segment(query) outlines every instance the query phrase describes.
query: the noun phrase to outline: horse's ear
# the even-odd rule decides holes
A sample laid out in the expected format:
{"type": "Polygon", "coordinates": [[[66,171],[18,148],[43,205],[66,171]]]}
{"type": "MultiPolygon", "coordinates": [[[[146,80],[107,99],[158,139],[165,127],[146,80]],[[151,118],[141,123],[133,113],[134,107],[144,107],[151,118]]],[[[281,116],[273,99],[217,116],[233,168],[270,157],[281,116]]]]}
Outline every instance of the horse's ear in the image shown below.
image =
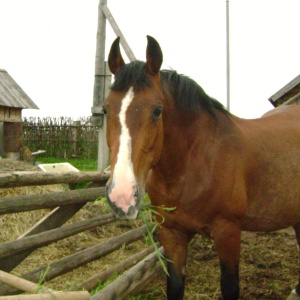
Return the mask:
{"type": "Polygon", "coordinates": [[[158,42],[152,37],[148,35],[147,34],[148,45],[147,43],[146,57],[147,65],[149,72],[153,75],[159,74],[158,73],[161,67],[163,60],[163,56],[162,51],[158,42]]]}
{"type": "Polygon", "coordinates": [[[108,64],[111,72],[115,75],[117,72],[125,63],[123,59],[120,51],[120,47],[119,43],[120,41],[120,37],[117,37],[113,43],[110,50],[108,58],[108,64]]]}

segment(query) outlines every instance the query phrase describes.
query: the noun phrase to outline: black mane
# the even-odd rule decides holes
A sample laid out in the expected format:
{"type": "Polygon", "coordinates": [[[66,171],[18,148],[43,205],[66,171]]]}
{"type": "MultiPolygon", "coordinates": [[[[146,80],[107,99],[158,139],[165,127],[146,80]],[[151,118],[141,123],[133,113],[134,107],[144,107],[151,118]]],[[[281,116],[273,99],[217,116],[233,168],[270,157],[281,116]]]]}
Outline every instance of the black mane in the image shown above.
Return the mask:
{"type": "Polygon", "coordinates": [[[147,74],[146,64],[144,62],[140,61],[134,61],[130,63],[122,66],[115,76],[115,80],[112,85],[110,89],[117,91],[122,91],[126,90],[132,85],[135,92],[151,86],[151,81],[148,79],[147,74]]]}
{"type": "MultiPolygon", "coordinates": [[[[201,87],[193,80],[186,76],[179,74],[175,71],[171,70],[163,70],[160,71],[162,86],[167,89],[174,99],[177,105],[186,110],[194,110],[198,108],[201,108],[213,115],[216,109],[228,114],[228,112],[221,103],[207,95],[201,87]]],[[[111,87],[112,90],[121,91],[128,89],[129,86],[133,86],[134,91],[138,91],[151,86],[151,82],[147,75],[146,64],[140,61],[135,61],[122,66],[115,76],[115,80],[111,87]]]]}

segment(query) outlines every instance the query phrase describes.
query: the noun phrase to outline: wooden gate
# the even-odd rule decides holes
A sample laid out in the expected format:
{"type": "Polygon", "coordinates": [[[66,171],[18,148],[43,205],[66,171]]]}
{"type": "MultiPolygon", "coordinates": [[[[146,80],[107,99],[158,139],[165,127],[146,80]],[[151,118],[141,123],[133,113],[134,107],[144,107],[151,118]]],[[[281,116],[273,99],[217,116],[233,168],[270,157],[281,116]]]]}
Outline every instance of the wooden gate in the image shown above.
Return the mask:
{"type": "MultiPolygon", "coordinates": [[[[157,273],[160,268],[157,262],[157,256],[153,246],[144,249],[140,252],[108,269],[71,287],[67,292],[58,292],[44,288],[42,284],[98,259],[129,244],[141,239],[148,233],[145,225],[130,230],[118,236],[113,236],[101,243],[76,252],[49,264],[40,267],[35,270],[17,277],[10,273],[22,262],[30,257],[36,249],[85,231],[117,221],[111,212],[62,226],[84,207],[88,202],[92,202],[105,195],[105,184],[108,178],[107,174],[96,172],[72,172],[64,173],[30,172],[9,172],[0,174],[0,188],[3,189],[15,187],[60,184],[65,184],[71,188],[65,191],[42,194],[24,195],[0,198],[0,215],[51,208],[51,212],[15,240],[3,242],[0,246],[0,299],[54,299],[109,299],[124,299],[131,293],[145,286],[157,273]],[[129,267],[130,269],[110,284],[91,297],[88,292],[98,286],[99,282],[105,281],[113,274],[125,272],[129,267]],[[77,184],[84,182],[90,182],[86,189],[74,189],[77,184]],[[30,295],[14,296],[7,297],[7,295],[16,295],[24,292],[31,293],[30,295]]],[[[15,224],[5,224],[10,227],[15,224]]]]}

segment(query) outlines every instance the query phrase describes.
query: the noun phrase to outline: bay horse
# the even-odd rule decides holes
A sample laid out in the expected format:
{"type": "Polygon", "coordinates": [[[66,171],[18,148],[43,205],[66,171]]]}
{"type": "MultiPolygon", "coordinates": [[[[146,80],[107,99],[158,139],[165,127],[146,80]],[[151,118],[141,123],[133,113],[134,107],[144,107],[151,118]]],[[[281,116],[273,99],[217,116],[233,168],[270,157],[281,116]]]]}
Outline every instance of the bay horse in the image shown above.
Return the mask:
{"type": "MultiPolygon", "coordinates": [[[[230,113],[216,100],[207,95],[195,81],[174,71],[168,70],[160,70],[163,59],[162,51],[158,43],[154,38],[147,36],[146,62],[134,61],[126,65],[120,52],[119,37],[111,45],[108,61],[110,69],[115,76],[110,92],[105,101],[103,109],[107,117],[107,141],[110,151],[111,174],[106,186],[107,200],[117,218],[136,219],[146,190],[158,213],[158,222],[162,222],[157,230],[168,261],[167,296],[169,300],[183,299],[186,261],[188,244],[196,233],[208,234],[214,241],[220,264],[221,277],[220,282],[223,300],[235,300],[239,298],[239,263],[241,236],[241,230],[270,232],[292,226],[300,243],[300,106],[287,106],[274,109],[258,119],[248,120],[239,118],[230,113]],[[159,207],[176,208],[168,210],[159,207]]],[[[300,299],[300,281],[292,295],[293,299],[300,299]]]]}

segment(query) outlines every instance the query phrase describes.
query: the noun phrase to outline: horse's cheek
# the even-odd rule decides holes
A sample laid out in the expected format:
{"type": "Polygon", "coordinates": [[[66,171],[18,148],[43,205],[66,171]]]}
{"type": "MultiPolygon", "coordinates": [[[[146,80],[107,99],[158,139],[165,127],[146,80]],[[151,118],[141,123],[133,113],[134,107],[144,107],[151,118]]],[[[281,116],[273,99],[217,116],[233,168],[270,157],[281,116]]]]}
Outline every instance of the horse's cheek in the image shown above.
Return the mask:
{"type": "Polygon", "coordinates": [[[151,148],[152,155],[152,159],[151,168],[155,166],[158,162],[161,156],[162,151],[163,147],[163,131],[162,122],[160,127],[159,125],[157,132],[156,130],[155,139],[151,148]]]}

